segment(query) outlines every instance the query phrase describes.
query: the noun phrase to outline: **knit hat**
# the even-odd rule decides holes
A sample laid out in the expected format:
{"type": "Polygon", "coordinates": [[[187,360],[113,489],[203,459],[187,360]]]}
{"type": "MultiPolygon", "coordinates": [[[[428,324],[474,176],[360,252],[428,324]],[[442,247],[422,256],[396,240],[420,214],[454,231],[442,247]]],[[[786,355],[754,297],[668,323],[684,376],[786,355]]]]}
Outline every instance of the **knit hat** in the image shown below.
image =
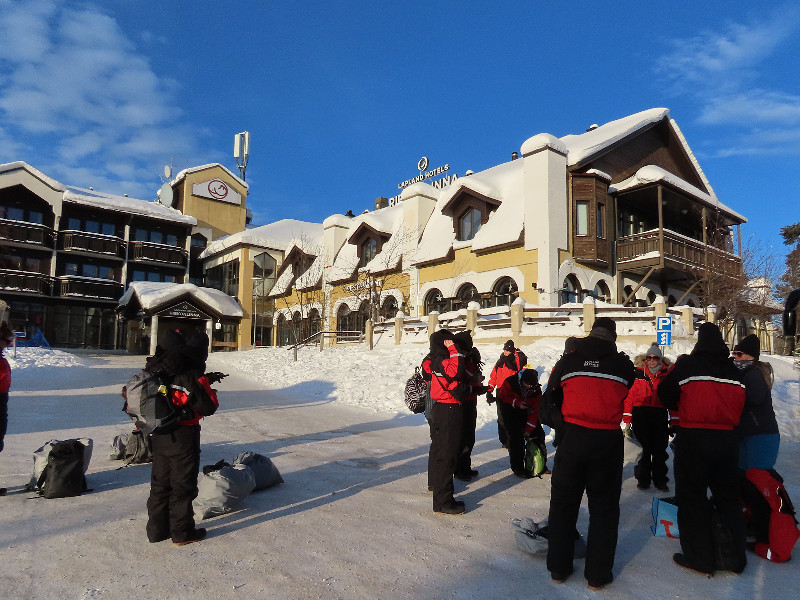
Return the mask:
{"type": "Polygon", "coordinates": [[[525,369],[521,371],[520,382],[532,387],[538,383],[538,372],[534,369],[525,369]]]}
{"type": "Polygon", "coordinates": [[[616,325],[614,321],[608,317],[600,317],[595,320],[593,324],[591,329],[593,331],[599,328],[606,330],[612,334],[614,341],[617,337],[616,332],[616,325]]]}
{"type": "Polygon", "coordinates": [[[729,353],[728,348],[723,339],[722,334],[718,326],[713,323],[705,322],[698,328],[697,335],[697,342],[691,354],[707,354],[727,357],[729,353]]]}
{"type": "Polygon", "coordinates": [[[512,353],[515,349],[515,345],[514,341],[511,339],[504,344],[503,348],[504,352],[505,350],[512,351],[512,353]]]}
{"type": "Polygon", "coordinates": [[[760,353],[760,342],[758,337],[754,334],[750,334],[739,341],[739,343],[734,346],[733,350],[742,352],[753,357],[754,359],[758,360],[760,353]]]}
{"type": "Polygon", "coordinates": [[[646,356],[656,356],[660,359],[663,359],[663,355],[658,344],[654,343],[646,352],[646,356]]]}

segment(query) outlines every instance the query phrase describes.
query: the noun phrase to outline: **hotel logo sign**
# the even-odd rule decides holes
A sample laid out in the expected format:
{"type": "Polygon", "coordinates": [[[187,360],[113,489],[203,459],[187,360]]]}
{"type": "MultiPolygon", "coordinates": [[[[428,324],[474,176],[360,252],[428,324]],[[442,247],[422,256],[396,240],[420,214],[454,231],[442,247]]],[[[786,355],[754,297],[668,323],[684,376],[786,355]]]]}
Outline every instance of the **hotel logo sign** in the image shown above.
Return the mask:
{"type": "MultiPolygon", "coordinates": [[[[400,190],[404,189],[410,185],[436,177],[450,171],[450,165],[447,164],[428,170],[429,165],[429,161],[428,157],[422,156],[418,162],[417,167],[420,172],[418,176],[397,184],[400,190]]],[[[452,173],[436,181],[429,182],[434,187],[440,189],[448,186],[455,181],[458,177],[457,173],[452,173]]],[[[396,205],[400,198],[400,193],[398,195],[388,199],[390,206],[396,205]]]]}

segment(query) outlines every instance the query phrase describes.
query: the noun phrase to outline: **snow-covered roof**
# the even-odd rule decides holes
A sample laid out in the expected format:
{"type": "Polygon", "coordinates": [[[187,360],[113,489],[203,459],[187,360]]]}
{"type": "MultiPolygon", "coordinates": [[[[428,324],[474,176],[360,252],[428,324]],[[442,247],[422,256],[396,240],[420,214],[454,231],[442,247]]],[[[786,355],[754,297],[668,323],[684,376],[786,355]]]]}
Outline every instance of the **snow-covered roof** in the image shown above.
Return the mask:
{"type": "Polygon", "coordinates": [[[601,152],[615,143],[631,135],[640,130],[658,122],[669,116],[669,108],[653,108],[618,119],[592,129],[584,133],[567,135],[559,139],[567,148],[567,166],[574,166],[601,152]]]}
{"type": "Polygon", "coordinates": [[[629,190],[644,185],[659,182],[664,182],[709,205],[743,222],[747,221],[745,217],[737,213],[723,204],[714,196],[710,195],[675,175],[656,165],[644,165],[634,175],[610,187],[609,192],[629,190]]]}
{"type": "MultiPolygon", "coordinates": [[[[390,238],[383,243],[381,251],[363,268],[373,273],[379,273],[396,268],[400,263],[403,240],[403,211],[402,202],[398,204],[359,215],[351,219],[347,239],[351,240],[353,235],[364,225],[390,238]]],[[[338,252],[328,275],[329,281],[341,281],[351,278],[355,273],[358,266],[358,249],[354,242],[347,241],[338,252]]]]}
{"type": "Polygon", "coordinates": [[[198,222],[194,217],[183,214],[179,211],[156,202],[152,202],[125,196],[119,196],[82,188],[70,186],[65,186],[62,201],[66,202],[132,214],[190,225],[194,225],[198,222]]]}
{"type": "Polygon", "coordinates": [[[215,240],[200,254],[200,260],[215,255],[238,245],[253,246],[281,251],[286,255],[293,245],[318,246],[322,243],[323,229],[322,224],[289,219],[283,219],[273,223],[235,233],[215,240]]]}
{"type": "Polygon", "coordinates": [[[523,202],[524,197],[523,188],[524,183],[523,160],[514,160],[468,176],[460,178],[453,184],[443,190],[425,229],[417,251],[414,255],[413,262],[419,264],[444,259],[457,242],[452,217],[441,211],[454,196],[463,191],[472,192],[499,202],[499,206],[491,213],[488,222],[481,227],[468,245],[475,251],[481,251],[516,242],[521,239],[524,221],[521,217],[524,211],[523,202]]]}
{"type": "Polygon", "coordinates": [[[222,169],[246,189],[249,187],[247,183],[223,165],[219,163],[213,163],[204,165],[187,168],[182,170],[170,181],[170,185],[174,186],[184,179],[187,175],[216,167],[218,167],[222,169]]]}
{"type": "Polygon", "coordinates": [[[46,175],[23,161],[18,161],[0,165],[0,173],[4,173],[22,169],[39,179],[53,189],[62,193],[62,198],[64,202],[99,208],[103,209],[190,225],[194,225],[198,222],[194,217],[186,215],[175,209],[167,207],[157,202],[116,195],[78,187],[66,185],[46,175]]]}
{"type": "Polygon", "coordinates": [[[212,288],[200,287],[190,283],[179,284],[160,282],[132,282],[119,301],[120,306],[127,305],[131,299],[135,296],[144,310],[151,310],[170,301],[175,300],[187,294],[214,311],[219,315],[231,317],[243,317],[243,310],[235,299],[221,291],[212,288]]]}

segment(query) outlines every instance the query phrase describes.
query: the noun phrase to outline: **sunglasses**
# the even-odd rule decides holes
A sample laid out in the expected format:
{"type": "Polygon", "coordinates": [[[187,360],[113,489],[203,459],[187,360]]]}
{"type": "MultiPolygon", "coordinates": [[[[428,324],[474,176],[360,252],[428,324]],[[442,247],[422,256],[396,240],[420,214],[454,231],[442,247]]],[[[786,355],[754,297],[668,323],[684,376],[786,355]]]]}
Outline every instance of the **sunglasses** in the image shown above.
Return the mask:
{"type": "Polygon", "coordinates": [[[646,360],[660,360],[660,358],[656,356],[652,355],[650,355],[645,357],[646,360]]]}

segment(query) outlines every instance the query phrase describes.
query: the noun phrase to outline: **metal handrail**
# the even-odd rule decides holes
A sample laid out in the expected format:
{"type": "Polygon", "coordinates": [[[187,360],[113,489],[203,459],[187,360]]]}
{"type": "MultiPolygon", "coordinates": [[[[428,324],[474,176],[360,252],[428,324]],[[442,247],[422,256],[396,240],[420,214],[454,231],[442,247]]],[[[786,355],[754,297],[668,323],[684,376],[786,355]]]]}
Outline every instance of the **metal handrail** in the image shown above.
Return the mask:
{"type": "Polygon", "coordinates": [[[360,331],[319,331],[292,345],[286,348],[294,351],[294,361],[297,361],[297,349],[304,346],[311,345],[312,341],[319,344],[320,350],[322,352],[324,339],[331,338],[338,340],[342,337],[346,338],[346,341],[358,341],[359,343],[364,341],[365,334],[360,331]]]}

